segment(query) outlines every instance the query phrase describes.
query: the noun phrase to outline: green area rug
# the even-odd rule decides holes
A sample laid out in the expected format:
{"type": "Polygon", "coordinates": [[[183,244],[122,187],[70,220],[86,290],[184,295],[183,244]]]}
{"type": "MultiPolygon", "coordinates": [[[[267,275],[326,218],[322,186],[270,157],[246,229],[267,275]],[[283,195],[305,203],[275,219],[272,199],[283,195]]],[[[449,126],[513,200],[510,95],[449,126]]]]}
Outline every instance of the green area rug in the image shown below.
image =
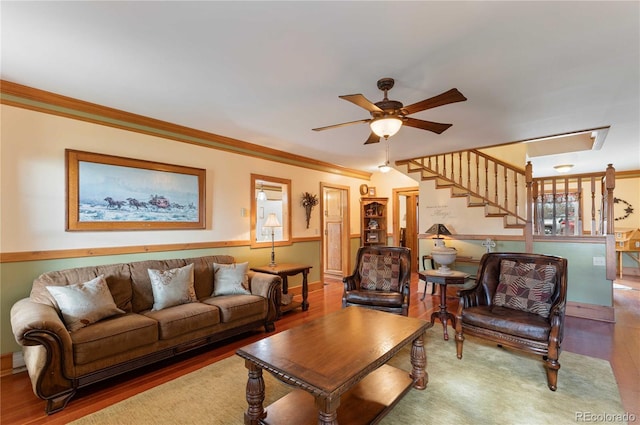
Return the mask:
{"type": "MultiPolygon", "coordinates": [[[[544,365],[540,357],[501,348],[472,337],[465,340],[463,360],[456,359],[455,341],[443,341],[441,327],[436,326],[428,331],[426,340],[429,381],[426,391],[411,389],[380,423],[385,424],[419,425],[426,424],[573,424],[583,422],[596,422],[612,424],[624,424],[624,413],[614,375],[607,361],[566,352],[561,353],[557,392],[548,390],[544,365]]],[[[144,392],[73,422],[77,425],[103,424],[214,424],[227,425],[243,423],[243,413],[246,409],[245,390],[247,374],[243,359],[233,356],[144,392]]],[[[265,372],[266,393],[265,406],[286,394],[290,389],[265,372]]],[[[410,371],[409,351],[407,347],[388,363],[410,371]]]]}

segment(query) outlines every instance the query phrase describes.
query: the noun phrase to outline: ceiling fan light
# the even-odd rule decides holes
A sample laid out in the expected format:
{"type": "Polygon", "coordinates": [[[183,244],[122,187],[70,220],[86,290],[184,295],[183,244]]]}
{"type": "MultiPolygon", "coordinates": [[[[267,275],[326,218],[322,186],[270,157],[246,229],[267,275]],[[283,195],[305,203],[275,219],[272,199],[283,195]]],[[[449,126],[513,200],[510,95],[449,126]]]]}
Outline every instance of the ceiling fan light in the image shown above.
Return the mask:
{"type": "Polygon", "coordinates": [[[400,129],[402,125],[402,120],[396,117],[385,117],[372,120],[370,123],[371,130],[380,137],[387,138],[392,136],[396,134],[400,129]]]}

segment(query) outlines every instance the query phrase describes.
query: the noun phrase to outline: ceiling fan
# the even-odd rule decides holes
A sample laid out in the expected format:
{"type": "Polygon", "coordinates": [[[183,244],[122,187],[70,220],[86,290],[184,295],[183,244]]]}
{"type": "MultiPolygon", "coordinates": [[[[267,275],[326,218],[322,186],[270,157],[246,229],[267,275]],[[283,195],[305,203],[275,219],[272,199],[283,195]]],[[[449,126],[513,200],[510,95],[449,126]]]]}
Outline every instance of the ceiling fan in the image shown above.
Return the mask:
{"type": "Polygon", "coordinates": [[[365,144],[378,143],[381,137],[387,139],[397,133],[402,125],[430,131],[440,134],[453,125],[445,124],[408,117],[408,115],[418,112],[452,103],[468,100],[455,88],[436,96],[415,103],[405,107],[401,102],[388,99],[387,93],[394,85],[394,78],[383,78],[377,81],[377,87],[385,93],[382,101],[372,103],[361,94],[341,95],[340,98],[351,102],[365,109],[370,112],[371,118],[337,124],[312,129],[316,132],[358,123],[369,123],[372,131],[365,144]]]}

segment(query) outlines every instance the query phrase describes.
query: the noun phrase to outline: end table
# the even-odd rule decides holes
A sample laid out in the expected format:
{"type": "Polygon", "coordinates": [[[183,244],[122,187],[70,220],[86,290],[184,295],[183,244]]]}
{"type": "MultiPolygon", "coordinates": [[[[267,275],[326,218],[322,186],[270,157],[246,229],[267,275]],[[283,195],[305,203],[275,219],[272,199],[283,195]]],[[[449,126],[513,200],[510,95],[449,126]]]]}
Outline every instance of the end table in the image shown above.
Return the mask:
{"type": "Polygon", "coordinates": [[[308,272],[313,267],[309,265],[284,263],[272,266],[268,265],[252,267],[251,270],[258,272],[281,276],[282,282],[282,294],[288,294],[288,276],[293,276],[302,273],[303,278],[302,283],[302,303],[295,302],[292,300],[290,304],[282,306],[278,306],[279,316],[284,312],[294,309],[301,305],[303,311],[307,311],[309,307],[309,304],[307,300],[308,294],[308,272]]]}
{"type": "Polygon", "coordinates": [[[447,328],[448,319],[451,319],[451,324],[455,329],[456,319],[454,315],[447,311],[446,300],[446,288],[448,284],[464,284],[469,275],[465,273],[457,271],[451,271],[449,275],[441,274],[436,270],[427,270],[419,272],[420,279],[425,280],[425,290],[421,300],[425,299],[427,282],[440,285],[440,311],[432,313],[431,318],[431,324],[433,324],[436,317],[439,317],[444,329],[444,339],[447,340],[449,339],[447,328]]]}

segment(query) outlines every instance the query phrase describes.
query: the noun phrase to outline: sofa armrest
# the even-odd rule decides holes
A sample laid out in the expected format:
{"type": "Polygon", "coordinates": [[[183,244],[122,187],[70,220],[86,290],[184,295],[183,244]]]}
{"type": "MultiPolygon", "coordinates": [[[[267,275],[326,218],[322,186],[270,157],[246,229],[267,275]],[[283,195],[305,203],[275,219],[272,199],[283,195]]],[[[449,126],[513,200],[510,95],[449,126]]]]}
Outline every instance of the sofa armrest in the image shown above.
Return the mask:
{"type": "Polygon", "coordinates": [[[23,347],[25,363],[31,380],[34,393],[41,398],[47,400],[47,414],[62,409],[68,400],[75,392],[75,386],[73,378],[74,370],[71,337],[56,309],[51,306],[31,301],[28,297],[20,300],[14,304],[11,310],[11,324],[15,339],[23,347]]]}
{"type": "Polygon", "coordinates": [[[279,316],[279,309],[282,293],[282,280],[280,276],[270,274],[250,271],[249,274],[249,287],[252,294],[261,296],[267,298],[269,301],[269,311],[267,317],[267,322],[274,322],[279,316]]]}
{"type": "Polygon", "coordinates": [[[57,336],[65,349],[71,349],[71,338],[69,333],[57,311],[54,307],[45,304],[33,302],[28,298],[20,300],[14,304],[11,310],[11,324],[13,333],[16,340],[21,346],[38,345],[41,343],[29,336],[34,332],[45,331],[57,336]]]}

